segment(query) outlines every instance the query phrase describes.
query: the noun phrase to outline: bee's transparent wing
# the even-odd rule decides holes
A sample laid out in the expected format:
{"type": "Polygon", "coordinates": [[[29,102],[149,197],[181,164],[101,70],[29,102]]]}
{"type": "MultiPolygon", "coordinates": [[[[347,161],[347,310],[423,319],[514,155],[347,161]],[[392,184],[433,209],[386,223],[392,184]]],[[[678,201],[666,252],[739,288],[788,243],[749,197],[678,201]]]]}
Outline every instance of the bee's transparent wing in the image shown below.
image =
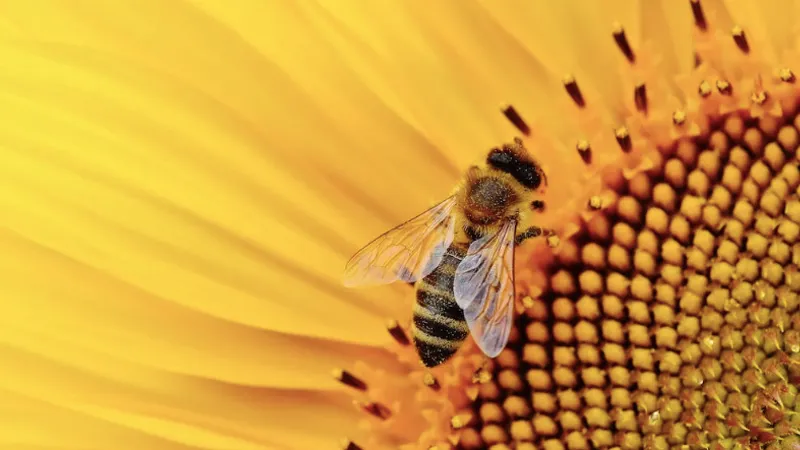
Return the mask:
{"type": "Polygon", "coordinates": [[[385,284],[400,280],[408,282],[414,282],[426,276],[439,266],[454,237],[455,227],[455,220],[452,214],[456,201],[455,197],[450,197],[414,218],[381,235],[356,253],[348,262],[345,268],[344,282],[345,286],[372,285],[385,284]]]}
{"type": "Polygon", "coordinates": [[[466,320],[473,338],[484,353],[490,357],[495,357],[502,351],[508,340],[513,321],[515,296],[514,291],[514,254],[516,222],[508,220],[496,234],[482,237],[471,244],[465,257],[456,270],[454,282],[454,293],[457,303],[464,311],[466,320]]]}

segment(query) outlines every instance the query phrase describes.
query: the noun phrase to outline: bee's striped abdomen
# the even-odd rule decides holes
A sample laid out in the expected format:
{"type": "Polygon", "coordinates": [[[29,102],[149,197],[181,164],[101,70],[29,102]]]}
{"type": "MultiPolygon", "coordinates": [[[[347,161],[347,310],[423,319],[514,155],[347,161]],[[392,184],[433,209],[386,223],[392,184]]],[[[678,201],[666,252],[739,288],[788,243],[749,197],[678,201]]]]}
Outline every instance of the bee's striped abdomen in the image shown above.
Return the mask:
{"type": "Polygon", "coordinates": [[[462,309],[457,305],[453,292],[454,277],[456,269],[466,253],[465,249],[455,243],[447,251],[440,265],[431,273],[416,284],[416,301],[413,312],[413,323],[412,330],[413,340],[423,364],[428,367],[434,367],[449,359],[460,347],[469,334],[469,330],[462,309]]]}

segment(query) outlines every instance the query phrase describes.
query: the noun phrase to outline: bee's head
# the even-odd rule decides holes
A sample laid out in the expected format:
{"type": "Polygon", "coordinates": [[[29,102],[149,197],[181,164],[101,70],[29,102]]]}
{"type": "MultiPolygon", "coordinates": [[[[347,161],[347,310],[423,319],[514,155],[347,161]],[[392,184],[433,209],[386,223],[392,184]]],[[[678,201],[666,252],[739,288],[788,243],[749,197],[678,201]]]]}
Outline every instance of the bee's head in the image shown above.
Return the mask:
{"type": "Polygon", "coordinates": [[[487,164],[494,169],[507,173],[523,186],[528,189],[532,190],[536,190],[546,185],[546,177],[541,167],[528,153],[523,145],[521,140],[517,138],[513,144],[506,144],[499,148],[492,149],[487,157],[487,164]]]}

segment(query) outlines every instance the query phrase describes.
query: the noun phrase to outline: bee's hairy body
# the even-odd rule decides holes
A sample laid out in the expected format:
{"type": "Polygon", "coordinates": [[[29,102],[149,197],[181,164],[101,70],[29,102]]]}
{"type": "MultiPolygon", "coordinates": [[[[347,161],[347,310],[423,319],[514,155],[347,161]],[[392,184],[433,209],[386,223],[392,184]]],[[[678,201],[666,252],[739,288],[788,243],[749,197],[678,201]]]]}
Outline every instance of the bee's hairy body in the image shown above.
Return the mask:
{"type": "MultiPolygon", "coordinates": [[[[423,364],[428,367],[434,367],[444,362],[455,354],[469,335],[470,331],[462,309],[457,304],[454,293],[454,279],[457,268],[464,258],[472,242],[487,234],[491,234],[508,219],[520,220],[526,208],[522,207],[545,179],[540,167],[515,147],[506,146],[501,149],[493,149],[489,154],[486,167],[471,167],[466,174],[465,180],[455,193],[457,201],[456,213],[457,233],[453,242],[446,251],[440,265],[415,284],[416,301],[413,308],[412,337],[423,364]]],[[[525,231],[531,236],[539,235],[529,229],[525,231]]]]}
{"type": "Polygon", "coordinates": [[[447,249],[441,264],[428,275],[415,284],[416,301],[413,310],[412,333],[413,341],[423,364],[429,367],[437,366],[451,357],[460,347],[469,334],[469,329],[462,310],[458,305],[454,296],[454,280],[456,269],[466,254],[468,246],[462,243],[455,243],[447,249]]]}
{"type": "Polygon", "coordinates": [[[402,280],[415,285],[416,302],[413,309],[412,338],[424,366],[433,367],[443,363],[453,356],[470,334],[486,356],[496,357],[507,344],[512,327],[515,301],[514,278],[514,248],[524,240],[541,235],[544,230],[534,225],[520,231],[517,227],[526,223],[529,212],[544,209],[543,200],[534,200],[537,189],[547,183],[542,168],[527,152],[519,138],[512,143],[489,151],[484,166],[472,166],[465,175],[464,180],[452,195],[415,217],[379,236],[356,253],[345,266],[345,285],[383,284],[402,280]]]}

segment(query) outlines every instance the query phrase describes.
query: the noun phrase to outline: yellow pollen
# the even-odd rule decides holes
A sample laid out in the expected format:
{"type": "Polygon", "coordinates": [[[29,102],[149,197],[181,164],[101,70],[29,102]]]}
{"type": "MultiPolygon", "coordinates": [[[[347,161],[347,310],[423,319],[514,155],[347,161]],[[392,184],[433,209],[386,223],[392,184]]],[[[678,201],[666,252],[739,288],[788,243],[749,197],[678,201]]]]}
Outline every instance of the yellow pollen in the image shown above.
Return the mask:
{"type": "Polygon", "coordinates": [[[492,373],[484,369],[480,369],[473,377],[473,383],[480,384],[484,384],[490,382],[492,378],[492,373]]]}
{"type": "Polygon", "coordinates": [[[706,97],[710,95],[711,93],[711,85],[706,81],[702,81],[698,87],[698,91],[701,96],[706,97]]]}
{"type": "Polygon", "coordinates": [[[530,297],[529,296],[525,296],[522,300],[522,303],[525,308],[532,308],[535,304],[534,300],[530,297]]]}
{"type": "Polygon", "coordinates": [[[752,102],[758,105],[761,105],[765,103],[767,99],[767,94],[763,91],[757,91],[759,92],[754,92],[751,96],[751,98],[752,102]]]}
{"type": "Polygon", "coordinates": [[[788,68],[781,68],[779,72],[779,76],[782,81],[787,82],[792,82],[795,80],[795,76],[792,70],[788,68]]]}
{"type": "Polygon", "coordinates": [[[469,423],[472,418],[471,414],[463,414],[452,417],[451,421],[451,425],[453,429],[459,429],[465,427],[469,423]]]}
{"type": "Polygon", "coordinates": [[[686,114],[683,110],[679,110],[674,112],[672,117],[673,119],[673,123],[677,125],[682,125],[686,120],[686,114]]]}
{"type": "Polygon", "coordinates": [[[423,384],[433,389],[439,389],[440,387],[438,382],[434,375],[428,372],[423,377],[423,384]]]}
{"type": "Polygon", "coordinates": [[[731,33],[733,37],[734,41],[739,49],[745,52],[749,52],[749,45],[746,38],[744,31],[740,26],[736,25],[732,29],[731,33]]]}
{"type": "Polygon", "coordinates": [[[716,82],[716,86],[718,91],[723,94],[729,94],[731,90],[731,86],[729,82],[724,80],[717,80],[716,82]]]}
{"type": "Polygon", "coordinates": [[[579,108],[583,108],[585,105],[585,101],[582,93],[573,75],[566,75],[562,80],[563,83],[567,92],[574,102],[579,108]]]}

